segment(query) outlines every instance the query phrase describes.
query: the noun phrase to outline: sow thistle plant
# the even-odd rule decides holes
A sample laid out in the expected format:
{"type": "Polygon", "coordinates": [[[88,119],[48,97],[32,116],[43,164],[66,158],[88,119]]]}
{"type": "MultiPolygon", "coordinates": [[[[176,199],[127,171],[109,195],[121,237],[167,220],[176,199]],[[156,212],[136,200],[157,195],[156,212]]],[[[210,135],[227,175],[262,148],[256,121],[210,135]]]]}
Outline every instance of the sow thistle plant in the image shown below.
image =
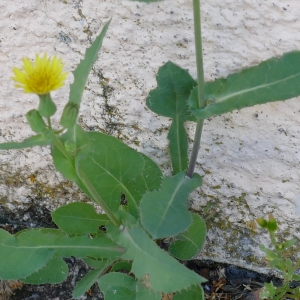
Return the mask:
{"type": "MultiPolygon", "coordinates": [[[[93,270],[78,282],[73,293],[75,299],[83,295],[94,283],[98,283],[107,300],[124,299],[160,300],[163,294],[175,293],[173,300],[201,300],[205,298],[201,284],[205,279],[178,262],[194,258],[203,246],[206,233],[205,223],[200,216],[188,210],[188,195],[200,186],[203,180],[194,171],[200,144],[203,120],[212,116],[253,105],[292,98],[300,95],[300,52],[287,53],[281,59],[273,58],[258,65],[212,82],[204,82],[200,11],[200,0],[193,0],[197,74],[197,81],[192,78],[189,73],[172,62],[168,62],[159,69],[157,75],[157,88],[151,91],[145,103],[155,113],[172,119],[168,135],[173,175],[164,177],[159,167],[148,157],[127,146],[116,138],[99,132],[85,132],[77,121],[82,96],[89,73],[97,58],[110,22],[105,25],[73,73],[74,81],[70,86],[69,100],[64,109],[60,121],[60,128],[53,128],[51,118],[56,112],[56,106],[49,94],[63,85],[67,75],[63,70],[64,65],[58,57],[37,56],[33,63],[27,58],[23,59],[23,67],[13,69],[15,85],[26,92],[37,94],[39,98],[39,109],[32,109],[26,115],[29,125],[36,134],[23,141],[0,144],[2,150],[25,148],[37,146],[50,146],[55,168],[67,179],[74,182],[94,203],[102,208],[105,214],[97,214],[92,204],[76,202],[60,207],[52,212],[52,218],[59,229],[40,228],[24,230],[14,235],[0,229],[0,280],[18,280],[29,284],[59,283],[65,280],[68,274],[68,267],[62,258],[73,256],[83,259],[93,270]],[[185,121],[196,122],[196,130],[191,156],[188,160],[188,138],[184,126],[185,121]],[[167,238],[171,243],[167,251],[159,248],[159,241],[167,238]],[[125,210],[121,204],[120,193],[125,195],[128,204],[125,210]]],[[[155,2],[150,0],[139,0],[143,2],[155,2]]]]}

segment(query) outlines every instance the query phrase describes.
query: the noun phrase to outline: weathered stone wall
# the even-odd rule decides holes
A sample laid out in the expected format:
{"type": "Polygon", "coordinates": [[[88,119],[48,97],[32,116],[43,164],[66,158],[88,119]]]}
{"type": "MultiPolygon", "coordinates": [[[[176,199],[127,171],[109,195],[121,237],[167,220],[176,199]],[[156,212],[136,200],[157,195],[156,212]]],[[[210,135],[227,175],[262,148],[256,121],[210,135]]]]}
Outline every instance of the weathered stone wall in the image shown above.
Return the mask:
{"type": "MultiPolygon", "coordinates": [[[[196,74],[193,39],[192,0],[167,0],[149,5],[132,1],[90,0],[75,1],[43,0],[0,0],[0,142],[24,139],[31,134],[24,115],[29,110],[37,107],[37,96],[29,94],[25,95],[14,87],[11,78],[13,66],[21,66],[21,58],[25,56],[34,58],[36,53],[47,53],[60,56],[66,64],[66,71],[72,71],[105,22],[113,18],[100,55],[88,82],[80,113],[80,122],[88,130],[97,130],[115,135],[129,145],[148,155],[160,165],[166,174],[170,173],[166,139],[170,120],[155,115],[145,107],[145,100],[150,90],[156,87],[155,74],[160,66],[170,60],[189,71],[195,78],[196,74]]],[[[208,119],[205,123],[202,145],[195,171],[203,175],[203,187],[192,194],[191,207],[206,216],[213,214],[208,222],[209,233],[207,246],[201,256],[243,265],[251,264],[263,266],[258,257],[258,243],[266,237],[258,234],[254,219],[271,213],[282,222],[281,228],[285,235],[298,235],[299,219],[295,209],[295,201],[300,192],[299,178],[300,142],[299,123],[300,98],[287,101],[252,107],[208,119]],[[202,211],[208,204],[212,208],[207,212],[202,211]]],[[[300,48],[300,23],[299,18],[300,4],[298,0],[281,1],[235,0],[202,0],[203,37],[205,77],[207,81],[224,76],[272,57],[300,48]]],[[[25,203],[30,198],[49,198],[49,204],[52,208],[65,201],[82,199],[82,195],[54,171],[48,149],[32,149],[1,152],[0,165],[0,203],[12,207],[25,203]]],[[[61,111],[68,98],[68,91],[72,78],[70,73],[65,87],[53,93],[53,97],[61,111]]],[[[194,124],[186,124],[193,140],[194,124]]]]}

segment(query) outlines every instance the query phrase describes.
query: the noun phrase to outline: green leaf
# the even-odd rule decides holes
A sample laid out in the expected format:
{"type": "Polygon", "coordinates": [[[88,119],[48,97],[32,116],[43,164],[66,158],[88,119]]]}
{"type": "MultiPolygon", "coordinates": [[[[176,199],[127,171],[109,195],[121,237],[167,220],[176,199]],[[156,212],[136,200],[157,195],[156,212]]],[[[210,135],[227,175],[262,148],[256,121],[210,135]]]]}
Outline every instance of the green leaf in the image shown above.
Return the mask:
{"type": "Polygon", "coordinates": [[[192,214],[193,220],[191,225],[186,232],[179,235],[176,239],[170,246],[168,250],[175,257],[180,260],[188,260],[192,258],[197,255],[201,248],[202,248],[205,241],[206,232],[206,228],[205,223],[201,217],[195,213],[192,214]]]}
{"type": "MultiPolygon", "coordinates": [[[[57,137],[58,141],[53,146],[51,150],[51,154],[53,158],[54,165],[59,172],[65,177],[69,180],[74,181],[77,183],[80,182],[75,169],[75,157],[79,152],[83,152],[89,150],[89,142],[88,135],[78,124],[72,128],[68,129],[66,133],[59,137],[57,137]]],[[[83,191],[90,196],[86,190],[83,191]]]]}
{"type": "Polygon", "coordinates": [[[161,300],[161,295],[153,293],[132,277],[128,275],[122,273],[112,272],[101,277],[98,281],[99,285],[105,296],[105,300],[161,300]]]}
{"type": "MultiPolygon", "coordinates": [[[[76,156],[77,167],[83,171],[91,184],[106,204],[113,212],[117,212],[121,201],[121,192],[124,193],[128,202],[129,211],[133,214],[137,216],[139,203],[142,196],[146,191],[142,192],[139,188],[146,189],[145,184],[141,185],[136,189],[136,185],[140,183],[141,179],[137,179],[141,176],[149,178],[151,174],[145,174],[145,161],[143,156],[114,137],[98,132],[91,132],[87,135],[89,136],[91,145],[89,151],[83,155],[76,156]],[[134,179],[138,180],[137,184],[134,179]]],[[[80,188],[83,186],[79,184],[80,188]]]]}
{"type": "Polygon", "coordinates": [[[174,296],[172,299],[173,300],[203,300],[205,299],[204,294],[204,292],[201,286],[199,285],[194,285],[188,290],[183,291],[176,294],[174,296]]]}
{"type": "Polygon", "coordinates": [[[163,182],[160,190],[146,193],[142,199],[140,207],[141,222],[145,229],[151,234],[154,239],[172,236],[176,235],[188,229],[192,221],[192,215],[188,210],[187,199],[188,195],[202,183],[201,178],[197,173],[191,178],[187,177],[185,173],[183,172],[177,174],[173,177],[166,177],[163,182]]]}
{"type": "Polygon", "coordinates": [[[89,257],[86,257],[82,259],[88,264],[88,266],[94,269],[99,269],[106,265],[107,263],[108,262],[112,263],[114,261],[108,260],[110,261],[106,260],[100,260],[89,257]]]}
{"type": "Polygon", "coordinates": [[[290,239],[292,240],[285,241],[283,244],[283,249],[287,249],[291,247],[299,241],[296,239],[290,239]]]}
{"type": "Polygon", "coordinates": [[[24,279],[21,279],[21,281],[27,284],[43,284],[47,283],[52,284],[57,284],[63,282],[68,276],[69,272],[67,264],[59,257],[54,257],[41,269],[34,273],[24,279]]]}
{"type": "Polygon", "coordinates": [[[144,167],[141,173],[134,178],[129,181],[128,184],[130,186],[130,190],[133,190],[135,195],[138,200],[137,201],[139,204],[142,197],[147,191],[151,191],[156,190],[160,188],[163,177],[163,175],[161,171],[157,165],[148,157],[145,155],[141,153],[142,156],[144,160],[144,167]]]}
{"type": "Polygon", "coordinates": [[[50,145],[53,143],[53,133],[49,129],[45,129],[43,133],[41,134],[36,135],[24,140],[23,142],[12,142],[4,143],[0,144],[0,150],[4,150],[17,149],[27,148],[37,146],[41,146],[39,147],[50,145]]]}
{"type": "Polygon", "coordinates": [[[259,294],[260,299],[274,299],[274,298],[276,295],[276,288],[274,286],[272,280],[270,283],[266,283],[265,282],[263,291],[259,294]]]}
{"type": "Polygon", "coordinates": [[[70,85],[70,89],[69,102],[75,103],[80,105],[81,100],[88,76],[94,64],[98,57],[98,53],[101,48],[103,40],[107,31],[109,25],[111,21],[108,21],[104,26],[99,36],[95,40],[89,49],[87,49],[84,59],[80,61],[79,65],[77,67],[73,73],[74,77],[74,82],[70,85]]]}
{"type": "Polygon", "coordinates": [[[55,256],[63,258],[72,256],[81,257],[85,257],[90,256],[94,258],[114,258],[120,256],[124,250],[115,244],[103,234],[97,236],[92,239],[88,236],[80,236],[70,237],[64,234],[60,230],[52,229],[33,229],[29,230],[25,230],[20,233],[16,237],[0,229],[0,279],[13,280],[27,277],[41,269],[55,256]]]}
{"type": "Polygon", "coordinates": [[[110,261],[103,261],[103,264],[101,268],[91,271],[87,274],[77,283],[73,292],[73,298],[77,299],[83,295],[97,280],[109,265],[110,263],[110,261]]]}
{"type": "Polygon", "coordinates": [[[133,260],[131,272],[147,287],[157,293],[167,293],[174,292],[189,288],[192,285],[206,281],[203,278],[194,272],[186,268],[175,259],[158,247],[142,229],[139,225],[132,226],[131,228],[124,228],[123,232],[114,226],[108,224],[107,229],[108,235],[119,245],[127,249],[127,251],[121,256],[125,260],[133,260]]]}
{"type": "MultiPolygon", "coordinates": [[[[233,110],[274,101],[283,101],[300,95],[300,52],[296,51],[285,54],[280,58],[272,58],[253,67],[245,69],[240,72],[230,75],[226,78],[222,78],[215,81],[206,83],[205,88],[206,107],[203,109],[196,109],[192,110],[193,114],[198,118],[208,118],[212,116],[232,111],[233,110]]],[[[189,100],[191,109],[195,107],[195,102],[197,98],[197,92],[195,88],[189,100]]]]}
{"type": "Polygon", "coordinates": [[[293,274],[292,279],[292,280],[299,281],[300,281],[300,275],[296,274],[293,274]]]}
{"type": "Polygon", "coordinates": [[[270,261],[277,259],[278,259],[282,258],[277,254],[278,253],[274,251],[265,247],[264,245],[260,244],[259,246],[260,250],[261,250],[266,253],[266,259],[270,261]]]}
{"type": "Polygon", "coordinates": [[[128,271],[129,274],[130,272],[132,267],[132,263],[128,261],[119,261],[115,263],[112,267],[110,271],[112,272],[115,271],[124,271],[124,270],[128,271]]]}
{"type": "Polygon", "coordinates": [[[55,253],[54,249],[52,248],[39,247],[39,240],[33,240],[33,247],[28,247],[23,239],[17,239],[16,237],[1,229],[0,230],[0,279],[7,280],[15,280],[26,277],[42,268],[51,260],[55,253]]]}
{"type": "Polygon", "coordinates": [[[77,174],[74,165],[75,160],[73,157],[71,161],[66,157],[63,154],[58,148],[58,147],[54,145],[51,149],[51,153],[53,160],[54,165],[57,171],[58,171],[68,180],[77,182],[78,180],[77,174]]]}
{"type": "Polygon", "coordinates": [[[157,78],[158,88],[151,91],[147,99],[147,106],[154,112],[160,115],[172,118],[172,123],[169,131],[168,138],[170,142],[169,145],[174,174],[181,172],[187,169],[188,165],[188,158],[187,154],[188,144],[187,135],[184,126],[184,122],[188,120],[192,121],[196,121],[195,117],[190,113],[187,103],[191,91],[197,84],[195,80],[191,77],[187,71],[172,63],[173,62],[169,62],[160,68],[157,74],[157,78]]]}
{"type": "Polygon", "coordinates": [[[106,215],[102,214],[101,215],[97,214],[93,206],[89,204],[80,202],[74,202],[61,207],[52,212],[52,218],[56,225],[62,230],[68,234],[79,234],[77,235],[96,233],[101,225],[107,224],[109,220],[106,215]]]}

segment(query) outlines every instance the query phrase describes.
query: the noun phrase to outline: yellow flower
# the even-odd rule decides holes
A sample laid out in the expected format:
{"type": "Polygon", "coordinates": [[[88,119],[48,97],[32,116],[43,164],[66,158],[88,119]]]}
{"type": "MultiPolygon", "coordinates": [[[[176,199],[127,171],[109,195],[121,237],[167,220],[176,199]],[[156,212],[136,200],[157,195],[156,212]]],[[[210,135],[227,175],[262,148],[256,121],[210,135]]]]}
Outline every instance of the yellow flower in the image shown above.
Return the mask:
{"type": "Polygon", "coordinates": [[[22,58],[23,63],[22,70],[15,67],[13,68],[13,72],[15,76],[11,77],[16,83],[15,87],[19,88],[23,88],[25,93],[34,93],[40,95],[47,94],[54,90],[58,89],[64,85],[67,74],[67,72],[63,72],[64,65],[61,60],[55,56],[52,59],[45,53],[43,57],[39,57],[38,53],[33,64],[29,58],[22,58]]]}

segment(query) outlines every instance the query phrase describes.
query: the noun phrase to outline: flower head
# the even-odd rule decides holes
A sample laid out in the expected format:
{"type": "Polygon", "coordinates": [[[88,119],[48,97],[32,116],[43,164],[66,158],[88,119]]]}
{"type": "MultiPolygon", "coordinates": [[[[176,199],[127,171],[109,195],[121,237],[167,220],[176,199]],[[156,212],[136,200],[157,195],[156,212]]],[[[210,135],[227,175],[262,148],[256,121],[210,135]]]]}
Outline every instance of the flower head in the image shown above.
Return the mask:
{"type": "Polygon", "coordinates": [[[16,83],[14,87],[23,88],[25,93],[34,93],[40,95],[47,94],[63,86],[68,72],[63,72],[64,65],[61,60],[55,56],[52,59],[45,53],[43,57],[39,57],[38,53],[33,64],[29,58],[22,58],[23,64],[22,69],[13,68],[13,72],[15,76],[11,77],[16,83]]]}

